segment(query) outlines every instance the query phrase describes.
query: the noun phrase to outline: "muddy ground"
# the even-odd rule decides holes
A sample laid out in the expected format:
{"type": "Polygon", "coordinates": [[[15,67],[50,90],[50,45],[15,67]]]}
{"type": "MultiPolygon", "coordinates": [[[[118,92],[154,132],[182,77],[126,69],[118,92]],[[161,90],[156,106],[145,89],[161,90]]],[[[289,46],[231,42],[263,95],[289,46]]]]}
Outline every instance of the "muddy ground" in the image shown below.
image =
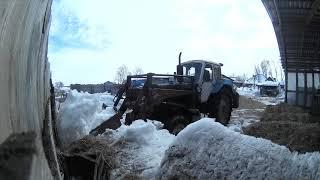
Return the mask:
{"type": "Polygon", "coordinates": [[[230,122],[229,123],[228,127],[238,132],[242,132],[242,128],[243,128],[255,122],[259,122],[262,115],[262,114],[266,107],[266,105],[253,99],[253,98],[242,96],[240,96],[239,103],[240,103],[238,108],[233,110],[230,122]]]}
{"type": "Polygon", "coordinates": [[[229,127],[234,128],[234,130],[252,136],[268,139],[277,144],[284,145],[292,151],[296,151],[301,153],[319,151],[320,149],[320,131],[319,118],[312,116],[307,112],[301,108],[287,105],[283,103],[273,106],[267,106],[252,99],[242,96],[240,98],[240,107],[233,112],[229,127]]]}

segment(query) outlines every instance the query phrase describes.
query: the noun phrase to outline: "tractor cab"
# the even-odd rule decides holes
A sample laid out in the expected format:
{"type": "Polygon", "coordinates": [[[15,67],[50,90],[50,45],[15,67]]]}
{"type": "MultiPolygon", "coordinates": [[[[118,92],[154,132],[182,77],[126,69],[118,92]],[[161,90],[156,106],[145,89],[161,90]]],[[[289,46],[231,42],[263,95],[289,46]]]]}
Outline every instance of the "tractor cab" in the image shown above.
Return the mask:
{"type": "Polygon", "coordinates": [[[194,84],[196,88],[200,102],[203,103],[208,101],[209,97],[213,91],[215,85],[217,81],[221,80],[222,76],[221,75],[221,68],[222,64],[219,64],[207,61],[199,60],[191,60],[193,61],[188,61],[180,64],[179,66],[178,64],[178,69],[181,68],[177,72],[181,71],[180,72],[183,74],[177,74],[180,75],[189,76],[193,76],[194,84]]]}
{"type": "MultiPolygon", "coordinates": [[[[222,64],[219,64],[207,61],[199,60],[191,60],[193,61],[189,61],[185,62],[177,66],[181,66],[181,74],[177,74],[180,75],[189,76],[193,76],[194,78],[194,83],[197,84],[201,84],[204,82],[211,82],[216,80],[221,79],[221,68],[222,64]]],[[[180,70],[176,71],[179,72],[179,71],[180,70]]]]}

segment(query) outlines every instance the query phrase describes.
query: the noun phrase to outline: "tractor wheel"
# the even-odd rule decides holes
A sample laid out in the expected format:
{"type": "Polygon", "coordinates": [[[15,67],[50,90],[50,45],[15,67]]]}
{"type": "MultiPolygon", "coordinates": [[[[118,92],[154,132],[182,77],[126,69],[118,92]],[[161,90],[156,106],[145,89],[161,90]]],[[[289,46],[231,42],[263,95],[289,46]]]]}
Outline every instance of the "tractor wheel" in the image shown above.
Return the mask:
{"type": "Polygon", "coordinates": [[[220,99],[218,104],[217,104],[216,121],[219,122],[224,125],[227,125],[230,120],[231,112],[231,100],[229,96],[223,93],[223,94],[220,95],[220,99]]]}
{"type": "Polygon", "coordinates": [[[217,99],[212,97],[209,99],[209,101],[207,107],[209,112],[208,113],[208,117],[211,118],[216,118],[218,103],[216,103],[217,99]]]}
{"type": "Polygon", "coordinates": [[[177,115],[173,117],[172,116],[171,122],[172,126],[171,124],[171,133],[175,135],[176,135],[182,130],[185,128],[187,123],[186,124],[187,119],[182,115],[177,115]]]}

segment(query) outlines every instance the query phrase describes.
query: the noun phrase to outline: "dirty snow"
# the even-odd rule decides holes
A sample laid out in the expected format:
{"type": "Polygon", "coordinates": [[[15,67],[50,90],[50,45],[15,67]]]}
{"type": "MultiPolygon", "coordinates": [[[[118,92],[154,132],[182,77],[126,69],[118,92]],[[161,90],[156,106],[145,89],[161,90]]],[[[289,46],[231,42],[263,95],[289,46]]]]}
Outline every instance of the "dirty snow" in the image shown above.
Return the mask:
{"type": "Polygon", "coordinates": [[[130,126],[122,125],[119,129],[115,130],[111,130],[107,131],[106,136],[111,137],[115,142],[111,145],[116,149],[118,149],[118,153],[117,156],[119,159],[121,166],[112,171],[112,179],[125,179],[133,176],[138,177],[145,179],[150,179],[154,177],[160,165],[161,160],[166,150],[172,142],[174,140],[175,136],[171,134],[166,130],[162,129],[163,125],[162,123],[155,121],[149,121],[145,122],[142,120],[138,120],[133,122],[130,126]]]}
{"type": "Polygon", "coordinates": [[[236,132],[238,132],[243,133],[242,128],[247,126],[253,123],[261,121],[260,120],[260,114],[265,110],[263,109],[234,109],[228,125],[226,126],[230,129],[236,132]]]}
{"type": "MultiPolygon", "coordinates": [[[[256,115],[250,111],[260,112],[264,109],[238,109],[233,114],[233,118],[229,125],[229,129],[217,123],[212,119],[206,118],[191,124],[176,136],[172,135],[166,130],[161,128],[163,126],[160,122],[148,120],[146,123],[142,120],[135,121],[129,126],[123,125],[116,130],[108,130],[102,135],[112,141],[112,145],[117,151],[116,157],[119,162],[119,166],[111,172],[112,179],[155,179],[159,178],[166,179],[175,175],[181,179],[195,178],[200,179],[220,179],[225,177],[228,179],[245,179],[249,178],[254,179],[261,179],[265,178],[272,179],[320,179],[320,173],[317,165],[320,163],[320,157],[319,153],[310,153],[299,155],[296,153],[292,153],[285,147],[274,144],[270,141],[264,139],[260,139],[240,134],[242,127],[256,121],[256,115]]],[[[62,139],[65,144],[80,138],[89,133],[90,130],[114,114],[112,107],[113,103],[113,97],[109,94],[96,94],[80,93],[76,91],[71,91],[68,96],[65,102],[61,104],[61,108],[59,114],[58,129],[62,139]],[[110,106],[105,110],[102,109],[102,102],[110,106]]],[[[247,93],[247,97],[254,93],[248,90],[242,92],[247,93]]]]}
{"type": "MultiPolygon", "coordinates": [[[[165,151],[171,143],[175,137],[175,136],[169,133],[168,130],[162,129],[163,125],[161,122],[148,120],[146,123],[142,120],[135,121],[129,126],[123,124],[121,127],[116,130],[107,130],[104,136],[113,142],[112,146],[118,150],[117,158],[121,162],[121,166],[112,172],[113,179],[117,179],[127,177],[131,175],[137,175],[143,178],[148,179],[155,176],[165,151]]],[[[66,100],[62,104],[59,112],[58,129],[60,137],[64,146],[68,145],[71,142],[81,138],[88,134],[94,128],[102,122],[116,113],[113,110],[113,96],[109,94],[103,93],[98,94],[80,93],[76,91],[71,91],[68,95],[66,100]],[[104,111],[102,108],[102,102],[109,106],[104,111]]]]}
{"type": "Polygon", "coordinates": [[[299,154],[290,152],[286,147],[275,144],[268,140],[246,136],[230,130],[220,124],[215,122],[208,118],[205,118],[187,126],[183,131],[181,131],[178,135],[167,151],[162,161],[157,178],[162,179],[174,179],[176,176],[179,179],[320,179],[320,171],[319,167],[320,161],[320,153],[313,153],[299,154]]]}
{"type": "Polygon", "coordinates": [[[69,92],[65,101],[60,104],[60,108],[58,116],[58,131],[63,145],[67,145],[71,142],[81,138],[89,133],[91,129],[95,128],[99,124],[110,117],[115,113],[113,109],[113,96],[109,94],[105,93],[95,94],[81,93],[74,90],[69,92]],[[102,107],[103,102],[104,103],[109,106],[104,110],[102,107]]]}

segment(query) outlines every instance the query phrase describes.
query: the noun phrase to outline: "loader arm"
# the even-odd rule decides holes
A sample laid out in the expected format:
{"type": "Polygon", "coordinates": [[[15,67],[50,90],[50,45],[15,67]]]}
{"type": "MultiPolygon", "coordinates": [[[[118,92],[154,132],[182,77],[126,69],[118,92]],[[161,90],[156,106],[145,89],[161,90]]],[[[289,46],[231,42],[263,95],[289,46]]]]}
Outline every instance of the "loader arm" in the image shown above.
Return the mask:
{"type": "Polygon", "coordinates": [[[127,81],[119,90],[115,98],[114,107],[113,107],[117,112],[116,114],[89,132],[92,135],[98,135],[104,133],[107,128],[112,129],[116,129],[121,126],[120,120],[127,109],[132,109],[132,112],[127,114],[125,124],[130,125],[134,120],[141,119],[147,120],[146,119],[151,117],[156,107],[165,101],[171,98],[178,97],[189,94],[189,95],[193,95],[193,77],[189,76],[175,75],[168,75],[158,74],[148,73],[150,74],[132,76],[128,76],[127,81]],[[185,78],[189,79],[187,84],[177,84],[161,85],[153,83],[154,76],[161,77],[166,77],[170,76],[176,79],[181,78],[185,78]],[[132,78],[145,78],[145,80],[142,88],[136,88],[132,87],[132,78]],[[126,96],[118,111],[116,107],[117,107],[124,94],[126,96]]]}

